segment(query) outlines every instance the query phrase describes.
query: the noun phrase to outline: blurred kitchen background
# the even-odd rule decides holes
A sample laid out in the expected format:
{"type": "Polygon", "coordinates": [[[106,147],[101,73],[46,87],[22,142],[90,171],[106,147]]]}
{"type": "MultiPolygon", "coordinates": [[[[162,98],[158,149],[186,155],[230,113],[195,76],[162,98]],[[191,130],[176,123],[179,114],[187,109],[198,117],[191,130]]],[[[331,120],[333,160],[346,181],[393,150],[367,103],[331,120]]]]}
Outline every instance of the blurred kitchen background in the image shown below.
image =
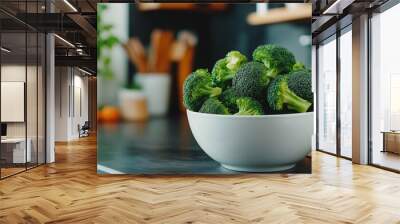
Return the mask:
{"type": "MultiPolygon", "coordinates": [[[[200,172],[213,173],[219,166],[212,161],[207,166],[208,157],[201,151],[191,135],[182,103],[182,86],[185,79],[196,68],[207,68],[211,71],[215,62],[232,50],[238,50],[250,59],[253,50],[260,44],[276,44],[286,47],[295,54],[297,60],[303,62],[307,67],[311,67],[311,3],[268,3],[236,4],[214,3],[207,4],[185,3],[141,3],[137,4],[119,3],[111,4],[98,4],[98,110],[98,119],[100,123],[98,134],[98,171],[107,173],[120,172],[127,173],[160,173],[160,169],[166,173],[190,173],[194,169],[200,172]],[[167,154],[159,154],[160,151],[181,152],[185,150],[194,154],[183,154],[182,158],[174,158],[177,162],[183,158],[186,162],[204,160],[206,165],[195,168],[185,168],[188,164],[171,163],[176,167],[167,171],[162,167],[155,165],[171,159],[167,154]],[[157,162],[145,164],[154,157],[157,162]],[[148,155],[156,150],[158,154],[148,155]],[[154,166],[159,167],[148,172],[154,166]]],[[[306,172],[303,168],[298,172],[306,172]]]]}
{"type": "MultiPolygon", "coordinates": [[[[211,71],[215,61],[223,57],[229,50],[238,50],[250,58],[253,49],[260,44],[271,43],[278,44],[286,47],[294,53],[297,59],[311,67],[311,20],[310,16],[311,8],[310,4],[295,3],[281,4],[276,3],[272,4],[263,3],[255,4],[227,4],[219,3],[215,4],[173,3],[146,3],[138,4],[114,3],[109,4],[102,17],[104,24],[112,25],[111,33],[117,37],[123,44],[129,44],[133,51],[137,51],[135,56],[139,62],[143,50],[132,48],[132,37],[145,48],[146,57],[150,58],[152,54],[160,60],[166,60],[171,65],[167,67],[168,71],[163,71],[170,79],[171,83],[168,114],[175,114],[179,111],[177,95],[181,88],[181,79],[186,76],[188,71],[198,68],[207,68],[211,71]],[[286,18],[285,10],[293,10],[301,17],[286,18]],[[157,44],[161,41],[166,41],[163,49],[157,48],[157,44]],[[306,12],[302,18],[300,14],[302,11],[306,12]],[[276,13],[281,17],[281,21],[277,18],[276,13]],[[267,18],[269,13],[272,19],[267,18]]],[[[110,51],[112,77],[105,77],[99,72],[99,91],[98,106],[113,105],[119,105],[118,89],[124,87],[133,85],[137,72],[143,73],[137,63],[132,62],[123,46],[116,44],[110,51]]],[[[165,90],[161,85],[159,89],[151,89],[153,95],[165,94],[165,92],[156,93],[160,90],[165,90]]],[[[158,68],[146,71],[154,73],[158,68]]]]}

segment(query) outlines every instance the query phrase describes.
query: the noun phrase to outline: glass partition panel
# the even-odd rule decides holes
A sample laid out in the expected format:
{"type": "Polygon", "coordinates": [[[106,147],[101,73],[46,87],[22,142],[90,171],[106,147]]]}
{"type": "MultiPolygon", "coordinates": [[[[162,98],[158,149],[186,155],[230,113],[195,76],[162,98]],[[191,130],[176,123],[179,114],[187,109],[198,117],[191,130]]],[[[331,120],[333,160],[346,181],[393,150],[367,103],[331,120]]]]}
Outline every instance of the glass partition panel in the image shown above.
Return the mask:
{"type": "Polygon", "coordinates": [[[348,27],[340,37],[340,123],[340,131],[341,155],[350,158],[352,157],[352,36],[351,27],[348,27]]]}
{"type": "Polygon", "coordinates": [[[400,45],[399,41],[400,37],[397,27],[400,20],[400,4],[399,4],[379,14],[374,15],[371,20],[372,37],[371,38],[372,43],[371,56],[372,63],[371,82],[371,106],[370,117],[371,123],[370,129],[372,145],[371,154],[372,163],[381,166],[396,170],[400,170],[400,94],[400,74],[399,59],[400,45]]]}
{"type": "Polygon", "coordinates": [[[27,91],[26,96],[26,100],[27,108],[26,106],[27,116],[27,148],[30,152],[30,160],[27,164],[28,168],[33,167],[37,165],[38,155],[38,143],[37,139],[38,125],[38,90],[37,86],[38,82],[38,48],[37,50],[38,42],[38,36],[36,32],[27,32],[27,51],[28,55],[27,68],[27,74],[26,87],[27,91]]]}
{"type": "Polygon", "coordinates": [[[22,171],[26,170],[26,162],[31,162],[31,150],[27,143],[26,106],[26,82],[27,68],[26,63],[27,59],[26,44],[26,32],[3,32],[1,35],[1,44],[2,48],[1,53],[1,106],[0,108],[1,112],[2,134],[1,144],[2,178],[22,171]]]}
{"type": "Polygon", "coordinates": [[[0,156],[0,178],[6,177],[36,166],[45,162],[45,79],[45,64],[46,56],[45,47],[46,41],[44,33],[26,24],[22,21],[11,16],[16,14],[20,17],[31,15],[33,20],[40,18],[32,15],[37,13],[43,13],[45,10],[45,0],[25,1],[9,1],[0,1],[0,6],[11,14],[0,12],[0,63],[1,99],[0,112],[1,133],[0,156]]]}
{"type": "Polygon", "coordinates": [[[318,47],[318,79],[318,106],[318,149],[324,151],[332,153],[336,153],[336,44],[335,35],[332,38],[318,47]]]}
{"type": "Polygon", "coordinates": [[[45,106],[45,86],[46,88],[45,81],[45,62],[46,58],[45,45],[45,35],[40,33],[39,32],[38,38],[39,36],[38,45],[38,73],[37,80],[38,84],[37,88],[38,92],[38,106],[37,104],[38,109],[37,114],[38,112],[38,134],[37,138],[38,144],[37,142],[38,148],[38,164],[42,164],[45,163],[45,106]]]}

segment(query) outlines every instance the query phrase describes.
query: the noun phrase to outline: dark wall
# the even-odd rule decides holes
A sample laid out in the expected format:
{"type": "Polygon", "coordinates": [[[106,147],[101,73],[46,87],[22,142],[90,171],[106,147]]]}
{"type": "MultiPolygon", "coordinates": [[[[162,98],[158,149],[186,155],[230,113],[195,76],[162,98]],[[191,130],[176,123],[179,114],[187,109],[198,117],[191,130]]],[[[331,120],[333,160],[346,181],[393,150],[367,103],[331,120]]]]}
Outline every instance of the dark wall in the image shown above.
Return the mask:
{"type": "Polygon", "coordinates": [[[144,12],[138,11],[133,3],[131,7],[130,32],[131,36],[138,36],[144,44],[148,46],[150,38],[151,31],[156,28],[172,30],[176,33],[182,30],[188,30],[196,34],[199,41],[196,47],[195,67],[201,67],[208,66],[213,62],[209,55],[212,55],[210,44],[214,42],[213,39],[214,34],[211,31],[210,26],[214,14],[212,13],[189,11],[156,11],[144,12]]]}
{"type": "MultiPolygon", "coordinates": [[[[130,36],[137,36],[148,47],[152,30],[156,28],[172,30],[176,33],[182,30],[189,30],[196,34],[198,38],[198,43],[196,50],[194,68],[208,68],[211,72],[214,63],[228,52],[232,50],[238,50],[244,54],[250,59],[253,50],[259,45],[269,43],[274,43],[286,47],[294,53],[297,59],[309,66],[311,65],[311,45],[305,47],[300,45],[299,38],[302,34],[311,36],[311,21],[305,22],[288,23],[272,25],[250,26],[247,22],[247,16],[256,10],[256,4],[232,4],[227,10],[214,12],[184,11],[153,11],[143,12],[138,10],[135,4],[130,4],[130,36]]],[[[170,114],[174,114],[178,113],[177,91],[172,91],[170,101],[170,114]]],[[[135,74],[135,68],[130,64],[129,74],[135,74]]],[[[270,4],[270,7],[278,7],[284,4],[270,4]]],[[[177,90],[176,82],[173,81],[172,89],[177,90]]],[[[132,81],[133,77],[129,76],[128,82],[132,81]]],[[[173,75],[173,79],[177,78],[173,75]]]]}
{"type": "MultiPolygon", "coordinates": [[[[180,11],[156,11],[144,12],[138,11],[135,4],[131,4],[130,29],[130,35],[139,37],[145,45],[148,45],[151,32],[154,28],[169,29],[176,32],[182,30],[189,30],[193,32],[198,36],[199,42],[196,49],[195,68],[206,67],[211,70],[213,65],[216,60],[224,56],[228,51],[236,49],[250,57],[254,48],[261,44],[270,43],[274,43],[284,46],[293,51],[297,59],[309,66],[311,65],[311,45],[305,46],[301,46],[299,42],[300,35],[311,35],[311,21],[258,26],[252,26],[248,25],[246,19],[249,13],[254,12],[256,8],[255,4],[232,4],[227,10],[220,12],[180,11]]],[[[272,7],[282,6],[274,3],[272,7]]]]}
{"type": "Polygon", "coordinates": [[[226,53],[232,50],[238,50],[250,58],[253,50],[259,45],[265,43],[265,26],[249,26],[246,20],[248,14],[255,11],[255,4],[235,4],[227,11],[223,13],[219,13],[212,17],[210,27],[211,32],[214,36],[212,38],[213,42],[209,44],[212,46],[211,57],[213,62],[225,56],[226,53]]]}
{"type": "Polygon", "coordinates": [[[306,66],[311,67],[311,21],[308,23],[301,22],[295,23],[277,24],[268,26],[265,30],[265,39],[268,43],[272,43],[284,46],[294,53],[296,59],[304,63],[306,66]],[[300,43],[300,37],[303,35],[309,37],[309,45],[303,46],[300,43]]]}

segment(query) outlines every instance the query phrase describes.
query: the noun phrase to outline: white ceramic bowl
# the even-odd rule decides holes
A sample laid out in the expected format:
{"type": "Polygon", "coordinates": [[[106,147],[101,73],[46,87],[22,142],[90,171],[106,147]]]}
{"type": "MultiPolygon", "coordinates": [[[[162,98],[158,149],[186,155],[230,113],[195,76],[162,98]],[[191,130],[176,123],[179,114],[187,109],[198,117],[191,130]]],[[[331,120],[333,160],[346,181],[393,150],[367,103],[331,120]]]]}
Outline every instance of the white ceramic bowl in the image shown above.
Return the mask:
{"type": "Polygon", "coordinates": [[[311,147],[313,128],[313,112],[276,115],[246,116],[230,115],[221,115],[200,113],[187,110],[189,125],[196,140],[202,149],[213,159],[221,164],[225,168],[238,171],[251,172],[269,172],[287,170],[293,167],[311,151],[311,147]]]}

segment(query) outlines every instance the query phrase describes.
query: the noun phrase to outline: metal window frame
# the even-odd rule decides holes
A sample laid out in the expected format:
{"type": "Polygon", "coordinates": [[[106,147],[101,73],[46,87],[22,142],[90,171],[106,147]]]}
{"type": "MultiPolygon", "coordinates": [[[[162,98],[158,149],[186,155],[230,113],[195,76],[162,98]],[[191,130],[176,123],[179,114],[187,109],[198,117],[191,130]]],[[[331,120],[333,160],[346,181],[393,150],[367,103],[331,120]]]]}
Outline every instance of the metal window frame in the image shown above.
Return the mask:
{"type": "MultiPolygon", "coordinates": [[[[2,72],[2,63],[1,65],[2,59],[2,53],[0,50],[0,125],[2,124],[1,119],[1,88],[2,72]]],[[[0,180],[2,179],[2,175],[1,160],[2,156],[1,158],[2,150],[2,144],[0,144],[0,180]]],[[[2,31],[1,27],[2,29],[2,23],[0,23],[0,48],[2,45],[2,34],[1,29],[2,31]]],[[[1,133],[0,135],[1,137],[1,133]]]]}
{"type": "Polygon", "coordinates": [[[376,8],[368,12],[368,52],[367,56],[368,64],[367,74],[368,84],[368,116],[367,114],[368,120],[368,159],[368,165],[379,168],[385,170],[397,173],[400,173],[400,170],[388,167],[383,165],[377,164],[373,162],[373,149],[372,116],[373,116],[372,109],[372,95],[373,91],[372,84],[372,42],[372,24],[373,14],[379,14],[383,13],[388,10],[397,5],[400,4],[400,0],[390,0],[376,8]]]}
{"type": "MultiPolygon", "coordinates": [[[[2,169],[0,166],[0,180],[2,180],[27,171],[34,168],[38,167],[47,163],[47,155],[46,151],[47,147],[47,109],[47,84],[46,80],[47,74],[47,39],[46,37],[47,33],[39,31],[25,23],[25,30],[20,33],[25,35],[25,74],[24,97],[25,95],[24,104],[25,136],[25,169],[11,174],[6,176],[2,176],[2,169]],[[36,50],[36,103],[36,138],[37,142],[36,153],[36,163],[32,166],[28,167],[27,156],[27,146],[28,148],[27,140],[28,136],[27,130],[28,126],[27,111],[27,92],[28,56],[28,30],[36,33],[36,45],[37,43],[36,50]],[[39,71],[38,67],[39,65],[39,32],[44,34],[42,42],[45,48],[42,52],[44,60],[44,67],[42,70],[42,75],[44,83],[44,97],[43,101],[44,115],[42,122],[44,123],[44,135],[43,137],[44,141],[43,150],[44,154],[42,156],[44,160],[43,163],[39,163],[39,112],[39,81],[38,83],[39,71]]],[[[0,81],[1,83],[1,78],[2,56],[0,52],[0,81]]],[[[2,45],[2,33],[4,33],[0,31],[0,45],[2,45]]],[[[36,6],[37,12],[39,8],[39,0],[36,0],[37,5],[36,6]]],[[[1,157],[1,143],[0,145],[0,159],[1,157]]],[[[0,102],[1,100],[1,91],[0,92],[0,102]]],[[[24,8],[27,9],[27,3],[24,8]]],[[[1,114],[0,116],[0,124],[1,122],[1,114]]],[[[25,0],[25,4],[28,2],[25,0]]],[[[0,109],[1,111],[1,104],[0,109]]],[[[47,12],[47,6],[46,9],[47,12]]],[[[0,89],[1,90],[1,84],[0,89]]]]}
{"type": "Polygon", "coordinates": [[[341,74],[341,66],[340,61],[341,63],[340,50],[340,37],[346,33],[351,32],[352,28],[348,29],[353,23],[346,24],[342,28],[339,19],[338,22],[334,25],[336,29],[336,32],[330,35],[323,39],[319,40],[316,46],[316,81],[316,105],[320,105],[319,104],[319,100],[320,102],[319,95],[320,88],[319,77],[319,48],[322,43],[326,43],[332,41],[336,41],[336,76],[336,111],[336,152],[334,153],[325,150],[320,148],[319,139],[320,135],[319,124],[319,107],[317,106],[316,109],[316,151],[322,152],[331,155],[348,160],[352,161],[352,158],[342,155],[341,151],[341,124],[340,109],[341,98],[340,94],[341,74]]]}
{"type": "MultiPolygon", "coordinates": [[[[372,78],[372,62],[371,58],[372,54],[372,36],[371,21],[373,13],[382,13],[391,8],[399,4],[400,4],[400,0],[389,0],[380,6],[366,11],[368,15],[367,34],[367,62],[367,105],[368,109],[367,122],[368,135],[367,140],[368,146],[367,153],[368,158],[367,164],[374,167],[397,173],[400,173],[400,170],[399,170],[373,163],[372,133],[372,84],[371,86],[372,78]]],[[[337,148],[336,153],[332,153],[319,148],[320,144],[319,143],[319,108],[316,106],[316,150],[328,154],[345,159],[352,160],[352,158],[341,155],[340,140],[340,133],[341,129],[340,124],[340,86],[335,90],[337,90],[336,97],[337,97],[336,114],[337,129],[336,144],[337,148]]],[[[340,36],[346,32],[338,34],[338,27],[335,34],[330,35],[322,34],[323,38],[317,37],[318,40],[316,44],[316,92],[316,104],[319,105],[319,96],[318,94],[320,89],[319,84],[319,50],[320,44],[329,39],[332,35],[336,35],[336,47],[339,51],[336,51],[337,65],[337,76],[336,85],[340,85],[340,50],[340,36]]],[[[347,26],[340,29],[341,31],[345,30],[347,26]]],[[[341,22],[339,19],[336,24],[341,22]]]]}

